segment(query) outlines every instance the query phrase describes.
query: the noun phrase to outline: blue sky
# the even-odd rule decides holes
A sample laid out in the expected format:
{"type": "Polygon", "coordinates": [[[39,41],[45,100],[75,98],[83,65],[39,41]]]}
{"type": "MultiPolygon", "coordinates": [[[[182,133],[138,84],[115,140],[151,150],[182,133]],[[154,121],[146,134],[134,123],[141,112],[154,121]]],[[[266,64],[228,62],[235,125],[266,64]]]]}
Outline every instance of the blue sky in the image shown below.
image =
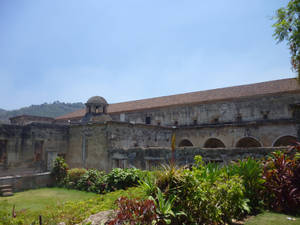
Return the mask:
{"type": "Polygon", "coordinates": [[[110,103],[224,87],[292,77],[296,75],[291,71],[288,48],[285,43],[277,44],[273,37],[272,18],[277,8],[287,5],[287,0],[266,1],[262,0],[220,0],[210,1],[188,0],[72,0],[24,1],[0,0],[0,108],[10,109],[57,100],[67,102],[84,102],[90,97],[96,95],[103,96],[110,103]]]}

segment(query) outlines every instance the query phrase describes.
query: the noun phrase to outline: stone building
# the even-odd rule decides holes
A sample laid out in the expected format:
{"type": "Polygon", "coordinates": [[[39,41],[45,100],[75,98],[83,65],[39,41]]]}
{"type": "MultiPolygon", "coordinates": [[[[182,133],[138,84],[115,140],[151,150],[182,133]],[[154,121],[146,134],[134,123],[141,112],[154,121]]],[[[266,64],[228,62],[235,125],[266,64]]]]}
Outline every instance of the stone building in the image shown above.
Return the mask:
{"type": "Polygon", "coordinates": [[[86,108],[54,119],[37,120],[36,118],[30,122],[26,116],[26,123],[16,122],[19,118],[11,118],[12,125],[0,125],[0,175],[50,170],[54,157],[58,155],[63,156],[71,167],[82,167],[109,170],[114,167],[137,167],[145,169],[149,169],[157,164],[167,162],[173,156],[170,149],[172,134],[176,135],[176,146],[175,157],[178,164],[182,165],[192,163],[194,155],[201,154],[205,160],[224,162],[250,156],[261,157],[275,148],[290,145],[299,138],[300,98],[300,86],[296,79],[284,79],[273,81],[183,94],[110,104],[102,97],[96,96],[89,99],[86,104],[86,108]]]}

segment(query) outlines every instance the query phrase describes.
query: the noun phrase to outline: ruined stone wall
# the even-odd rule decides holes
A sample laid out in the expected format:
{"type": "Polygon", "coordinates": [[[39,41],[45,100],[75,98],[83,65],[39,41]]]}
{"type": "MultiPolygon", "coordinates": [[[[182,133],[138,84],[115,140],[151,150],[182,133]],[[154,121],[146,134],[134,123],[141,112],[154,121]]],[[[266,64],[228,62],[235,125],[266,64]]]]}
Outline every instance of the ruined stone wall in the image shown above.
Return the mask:
{"type": "Polygon", "coordinates": [[[52,187],[55,185],[55,181],[53,176],[51,176],[50,172],[43,172],[45,173],[27,174],[10,176],[0,177],[0,185],[4,185],[11,184],[13,188],[13,192],[17,192],[27,190],[39,188],[48,187],[52,187]]]}
{"type": "Polygon", "coordinates": [[[281,121],[255,122],[247,123],[223,124],[206,126],[192,127],[180,128],[176,129],[176,146],[180,145],[180,142],[186,139],[192,142],[193,146],[204,147],[206,142],[211,138],[215,138],[223,142],[226,148],[231,148],[237,146],[238,141],[246,137],[250,137],[256,140],[260,143],[262,147],[269,147],[273,146],[276,140],[281,137],[286,136],[290,136],[297,137],[297,126],[295,122],[283,120],[281,121]]]}
{"type": "Polygon", "coordinates": [[[68,127],[48,124],[36,124],[34,123],[26,126],[8,125],[0,125],[0,153],[1,157],[0,170],[0,176],[41,172],[48,170],[52,167],[52,162],[55,157],[56,159],[57,154],[66,154],[67,151],[68,127]]]}
{"type": "Polygon", "coordinates": [[[107,136],[109,145],[108,148],[122,148],[126,149],[136,147],[166,147],[170,146],[171,140],[170,138],[172,134],[172,130],[169,128],[140,124],[135,124],[116,122],[108,122],[107,129],[107,136]]]}
{"type": "Polygon", "coordinates": [[[292,118],[292,111],[289,105],[300,102],[300,93],[289,94],[284,94],[268,96],[263,96],[240,99],[230,100],[212,103],[206,103],[194,105],[175,106],[156,109],[138,111],[136,112],[130,112],[111,114],[113,120],[121,121],[123,120],[128,122],[141,123],[145,124],[146,117],[151,117],[151,124],[157,125],[158,124],[170,126],[174,125],[177,122],[179,126],[184,125],[204,124],[233,122],[238,121],[252,121],[269,119],[274,120],[292,118]]]}
{"type": "Polygon", "coordinates": [[[107,160],[107,139],[106,124],[92,123],[94,124],[78,125],[71,125],[70,127],[69,140],[69,144],[68,153],[66,157],[66,160],[70,167],[97,168],[97,169],[106,170],[109,166],[107,160]]]}
{"type": "MultiPolygon", "coordinates": [[[[156,161],[160,157],[165,158],[170,156],[165,150],[171,146],[172,133],[176,133],[176,146],[178,147],[183,140],[189,140],[196,149],[201,149],[201,153],[208,151],[204,143],[211,138],[215,138],[224,143],[224,149],[209,150],[210,153],[214,153],[215,160],[219,160],[224,150],[230,159],[235,159],[244,156],[256,146],[249,148],[244,148],[237,146],[237,142],[245,137],[255,139],[261,148],[255,148],[255,154],[264,155],[266,147],[271,147],[276,140],[282,136],[297,136],[297,127],[293,120],[279,120],[275,122],[273,121],[244,123],[209,125],[194,127],[169,128],[150,125],[124,123],[120,122],[94,123],[89,124],[73,125],[70,127],[67,159],[67,163],[72,167],[76,167],[95,168],[108,171],[114,167],[126,167],[131,164],[139,168],[147,168],[144,157],[152,163],[156,161]],[[112,155],[111,150],[118,150],[112,155]],[[132,159],[134,164],[127,160],[132,159]]],[[[184,161],[185,156],[188,164],[195,154],[189,155],[192,151],[189,149],[184,151],[179,151],[181,155],[179,155],[180,161],[184,161]]]]}
{"type": "MultiPolygon", "coordinates": [[[[195,147],[187,147],[183,148],[177,148],[174,155],[176,164],[182,166],[186,165],[190,165],[194,163],[194,157],[197,155],[201,155],[204,161],[216,162],[221,163],[227,163],[241,159],[249,157],[257,158],[261,158],[265,156],[273,151],[277,150],[281,150],[284,148],[246,148],[248,149],[240,148],[216,149],[207,149],[195,147]]],[[[170,148],[133,148],[128,150],[120,149],[109,149],[109,160],[113,167],[130,168],[134,167],[148,170],[170,162],[172,158],[172,152],[170,148]]]]}
{"type": "Polygon", "coordinates": [[[69,149],[66,158],[66,160],[70,167],[75,168],[73,167],[95,168],[108,171],[112,168],[112,164],[109,162],[108,149],[113,148],[122,148],[126,149],[139,146],[140,147],[161,146],[165,147],[170,146],[171,141],[170,139],[171,133],[170,129],[166,128],[165,129],[154,126],[139,125],[135,125],[127,123],[115,122],[110,121],[106,123],[96,123],[72,125],[70,127],[69,149]]]}

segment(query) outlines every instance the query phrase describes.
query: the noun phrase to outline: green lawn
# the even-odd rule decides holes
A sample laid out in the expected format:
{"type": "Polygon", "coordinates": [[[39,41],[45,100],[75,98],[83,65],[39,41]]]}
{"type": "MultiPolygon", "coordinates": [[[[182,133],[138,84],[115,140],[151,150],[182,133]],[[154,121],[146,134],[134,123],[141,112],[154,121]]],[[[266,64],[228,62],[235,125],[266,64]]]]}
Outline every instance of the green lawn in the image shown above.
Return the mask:
{"type": "Polygon", "coordinates": [[[7,203],[11,206],[15,205],[17,210],[25,209],[32,211],[39,211],[43,210],[48,206],[54,206],[62,202],[71,201],[75,201],[86,200],[98,196],[97,194],[93,193],[86,192],[61,188],[43,188],[21,192],[15,193],[14,196],[8,197],[0,197],[0,204],[7,203]]]}
{"type": "Polygon", "coordinates": [[[69,224],[75,224],[80,222],[90,215],[98,212],[115,208],[115,202],[120,196],[135,197],[143,197],[145,196],[141,189],[142,188],[130,188],[127,190],[121,190],[101,195],[80,191],[61,188],[44,188],[16,193],[14,196],[8,197],[0,197],[0,225],[23,224],[31,224],[33,221],[37,221],[39,215],[42,215],[44,222],[43,224],[56,224],[59,222],[63,221],[69,224]],[[17,217],[11,220],[12,208],[15,204],[17,217]]]}
{"type": "Polygon", "coordinates": [[[245,224],[246,225],[300,225],[300,217],[291,216],[289,215],[281,214],[270,212],[265,212],[249,219],[245,224]],[[289,220],[286,218],[293,218],[296,220],[289,220]]]}

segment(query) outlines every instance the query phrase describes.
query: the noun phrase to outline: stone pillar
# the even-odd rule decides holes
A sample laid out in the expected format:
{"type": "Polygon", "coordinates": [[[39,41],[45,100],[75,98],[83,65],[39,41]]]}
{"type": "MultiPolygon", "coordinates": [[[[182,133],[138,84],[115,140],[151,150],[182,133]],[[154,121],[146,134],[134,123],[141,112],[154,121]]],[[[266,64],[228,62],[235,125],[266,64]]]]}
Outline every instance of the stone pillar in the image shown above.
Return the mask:
{"type": "Polygon", "coordinates": [[[296,103],[298,104],[293,104],[289,106],[291,107],[293,114],[293,118],[295,121],[297,129],[297,139],[300,140],[300,103],[296,103]]]}

